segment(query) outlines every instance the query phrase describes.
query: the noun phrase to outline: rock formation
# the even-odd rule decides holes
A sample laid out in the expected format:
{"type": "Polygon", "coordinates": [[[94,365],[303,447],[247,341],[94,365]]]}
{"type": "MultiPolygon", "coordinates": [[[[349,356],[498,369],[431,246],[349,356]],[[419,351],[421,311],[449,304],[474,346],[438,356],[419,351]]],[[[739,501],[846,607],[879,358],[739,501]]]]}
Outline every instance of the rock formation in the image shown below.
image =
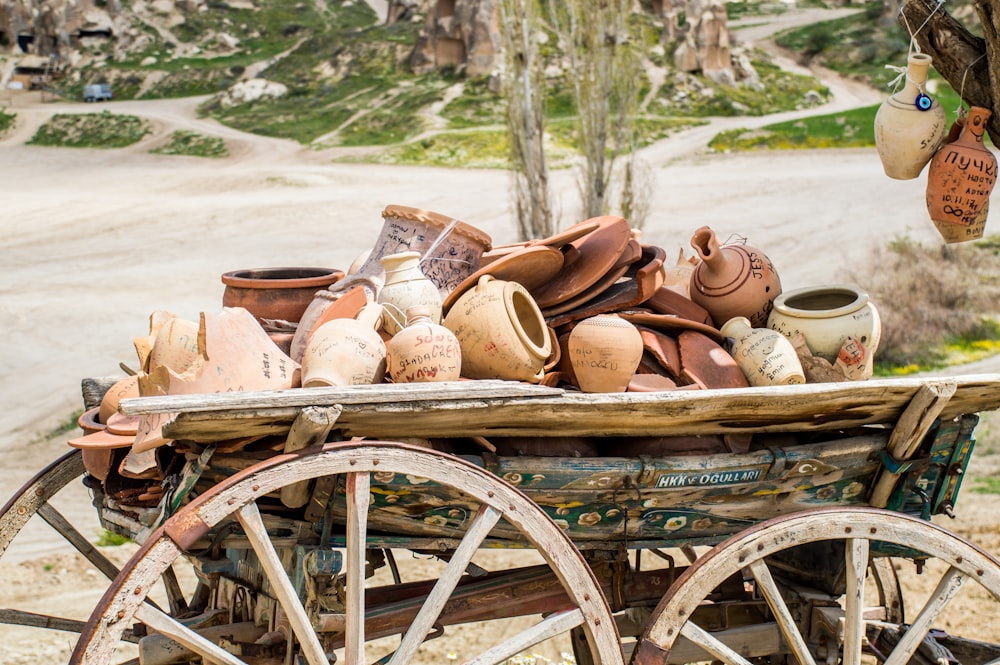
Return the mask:
{"type": "Polygon", "coordinates": [[[463,67],[468,76],[479,76],[491,73],[499,62],[501,47],[499,32],[499,9],[498,0],[436,0],[427,10],[425,23],[410,58],[410,66],[415,73],[423,74],[449,66],[463,67]]]}
{"type": "Polygon", "coordinates": [[[116,20],[121,11],[120,1],[113,0],[98,6],[95,0],[51,0],[47,2],[37,2],[30,0],[0,0],[0,43],[6,43],[10,49],[16,52],[36,54],[45,57],[57,56],[63,58],[67,56],[69,51],[78,47],[82,40],[90,38],[113,38],[118,27],[116,20]]]}
{"type": "Polygon", "coordinates": [[[688,28],[674,55],[675,65],[679,70],[686,72],[701,71],[705,76],[718,83],[733,84],[736,80],[731,62],[730,43],[725,5],[719,0],[708,0],[707,4],[699,0],[689,0],[687,6],[688,28]]]}

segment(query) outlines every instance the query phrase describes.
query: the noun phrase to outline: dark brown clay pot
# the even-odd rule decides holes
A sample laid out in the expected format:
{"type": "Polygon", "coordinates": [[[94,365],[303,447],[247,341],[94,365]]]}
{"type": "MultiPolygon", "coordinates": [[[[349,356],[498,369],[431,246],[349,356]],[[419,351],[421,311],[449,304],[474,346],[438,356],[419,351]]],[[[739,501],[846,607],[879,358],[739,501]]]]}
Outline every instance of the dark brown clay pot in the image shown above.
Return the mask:
{"type": "Polygon", "coordinates": [[[711,228],[704,226],[695,231],[690,242],[701,260],[692,273],[690,289],[691,299],[710,313],[715,326],[719,327],[733,317],[743,316],[749,319],[754,327],[765,327],[774,300],[781,292],[780,279],[769,258],[758,249],[741,243],[721,244],[711,228]]]}
{"type": "Polygon", "coordinates": [[[334,269],[313,267],[276,267],[272,268],[248,269],[227,272],[222,275],[222,281],[226,286],[223,296],[223,307],[244,307],[259,321],[276,320],[297,323],[313,299],[316,292],[328,287],[344,277],[343,271],[334,269]]]}
{"type": "Polygon", "coordinates": [[[951,243],[982,238],[985,223],[984,212],[988,205],[990,195],[995,185],[997,172],[997,159],[982,143],[988,120],[992,113],[989,109],[973,106],[969,111],[957,139],[943,146],[934,156],[928,169],[926,200],[929,215],[946,243],[951,243]]]}

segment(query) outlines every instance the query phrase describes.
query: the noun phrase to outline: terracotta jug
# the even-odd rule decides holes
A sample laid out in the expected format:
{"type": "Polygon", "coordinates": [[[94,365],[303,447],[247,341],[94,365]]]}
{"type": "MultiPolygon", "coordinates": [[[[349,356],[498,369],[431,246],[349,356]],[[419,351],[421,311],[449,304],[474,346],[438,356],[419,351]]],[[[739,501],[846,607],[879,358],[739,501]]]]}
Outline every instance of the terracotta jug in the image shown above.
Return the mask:
{"type": "Polygon", "coordinates": [[[395,335],[406,324],[406,309],[416,305],[422,305],[428,308],[431,321],[440,324],[442,305],[442,300],[437,286],[424,275],[420,267],[420,254],[416,252],[403,252],[383,257],[381,260],[385,268],[385,282],[378,294],[378,302],[383,305],[383,328],[388,335],[395,335]]]}
{"type": "Polygon", "coordinates": [[[690,299],[709,312],[716,327],[720,326],[733,317],[743,316],[749,319],[753,327],[765,327],[774,300],[781,292],[780,279],[769,258],[758,249],[741,243],[720,244],[712,228],[705,226],[695,231],[690,242],[701,261],[691,274],[690,299]]]}
{"type": "Polygon", "coordinates": [[[382,313],[381,305],[373,303],[363,307],[356,319],[343,318],[334,319],[319,326],[309,340],[302,358],[302,384],[304,388],[328,386],[363,385],[383,382],[385,373],[387,348],[377,330],[382,313]]]}
{"type": "Polygon", "coordinates": [[[983,145],[983,138],[991,111],[981,107],[971,107],[957,139],[943,146],[934,156],[929,166],[926,193],[926,201],[929,215],[946,243],[952,243],[975,239],[982,236],[986,220],[981,218],[995,184],[997,173],[997,160],[990,150],[983,145]]]}
{"type": "Polygon", "coordinates": [[[409,307],[406,313],[407,325],[388,342],[387,368],[392,381],[396,383],[453,381],[461,377],[461,345],[452,331],[441,325],[432,322],[429,309],[422,305],[409,307]]]}
{"type": "Polygon", "coordinates": [[[763,386],[801,384],[806,383],[802,367],[795,350],[788,338],[776,331],[768,328],[753,328],[746,317],[733,317],[721,327],[721,333],[732,340],[730,352],[743,372],[751,386],[763,386]]]}
{"type": "Polygon", "coordinates": [[[640,362],[643,352],[643,341],[639,331],[634,325],[614,314],[592,316],[581,321],[569,333],[567,348],[571,364],[580,389],[584,392],[597,393],[625,392],[640,362]]]}
{"type": "Polygon", "coordinates": [[[467,378],[516,380],[537,383],[543,378],[545,365],[553,352],[551,338],[540,309],[527,290],[517,282],[496,279],[490,275],[483,275],[474,288],[467,290],[453,305],[442,323],[455,334],[461,344],[462,362],[462,375],[467,378]]]}
{"type": "Polygon", "coordinates": [[[777,331],[790,338],[800,333],[804,336],[807,345],[812,353],[832,363],[836,360],[845,342],[850,338],[860,341],[864,346],[869,357],[873,356],[879,346],[881,334],[881,321],[876,307],[870,300],[868,293],[855,284],[835,285],[799,288],[781,294],[775,300],[773,309],[768,319],[767,327],[777,331]]]}
{"type": "Polygon", "coordinates": [[[896,179],[916,179],[942,143],[947,129],[946,114],[939,102],[929,97],[924,90],[932,58],[922,52],[909,55],[906,71],[906,82],[903,89],[889,97],[878,109],[874,123],[876,145],[886,176],[896,179]]]}

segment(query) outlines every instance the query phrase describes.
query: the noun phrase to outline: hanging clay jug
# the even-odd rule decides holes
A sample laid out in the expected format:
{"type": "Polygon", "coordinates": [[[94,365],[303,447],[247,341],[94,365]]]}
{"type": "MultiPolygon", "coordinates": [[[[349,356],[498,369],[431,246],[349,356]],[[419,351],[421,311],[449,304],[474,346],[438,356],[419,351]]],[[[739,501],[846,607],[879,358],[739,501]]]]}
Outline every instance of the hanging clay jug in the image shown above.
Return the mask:
{"type": "Polygon", "coordinates": [[[446,327],[432,322],[429,309],[421,304],[407,309],[407,325],[387,343],[387,368],[392,381],[396,383],[453,381],[461,377],[461,346],[453,332],[446,327]]]}
{"type": "Polygon", "coordinates": [[[442,324],[452,331],[460,342],[462,358],[462,375],[467,378],[516,380],[538,383],[544,375],[544,368],[552,353],[551,337],[540,309],[527,290],[517,282],[496,279],[490,275],[483,275],[476,286],[468,290],[454,303],[442,324]]]}
{"type": "Polygon", "coordinates": [[[845,342],[850,338],[860,341],[871,358],[876,351],[881,338],[881,323],[879,315],[867,292],[854,284],[836,285],[800,288],[783,293],[776,298],[766,326],[790,338],[800,333],[804,336],[807,345],[812,353],[832,363],[836,360],[845,342]]]}
{"type": "Polygon", "coordinates": [[[722,334],[733,341],[730,351],[751,386],[761,386],[802,384],[806,382],[801,364],[794,348],[789,340],[777,331],[767,328],[753,328],[746,317],[733,317],[721,327],[722,334]]]}
{"type": "Polygon", "coordinates": [[[326,386],[362,385],[383,382],[386,365],[386,345],[377,331],[383,307],[374,302],[362,308],[356,319],[344,318],[334,319],[319,326],[309,340],[302,358],[302,386],[306,388],[326,386]]]}
{"type": "Polygon", "coordinates": [[[716,328],[735,316],[743,316],[749,319],[753,327],[765,327],[774,300],[781,292],[780,279],[768,257],[756,248],[740,243],[720,244],[712,228],[705,226],[695,231],[690,242],[701,261],[691,274],[690,298],[709,312],[716,328]]]}
{"type": "Polygon", "coordinates": [[[932,58],[926,54],[916,53],[909,55],[904,88],[883,102],[876,114],[874,128],[877,149],[885,174],[892,179],[916,179],[943,141],[947,128],[946,114],[940,103],[926,94],[924,88],[932,58]]]}
{"type": "Polygon", "coordinates": [[[404,252],[386,256],[381,258],[385,271],[385,282],[378,294],[378,302],[383,305],[383,328],[388,335],[395,335],[406,323],[405,313],[410,306],[421,305],[428,307],[432,323],[440,323],[441,318],[442,300],[437,286],[424,275],[420,267],[420,254],[416,252],[404,252]]]}
{"type": "Polygon", "coordinates": [[[643,352],[643,341],[639,331],[634,325],[614,314],[592,316],[581,321],[569,333],[567,348],[574,375],[581,390],[588,393],[602,393],[625,392],[639,365],[643,352]]]}
{"type": "Polygon", "coordinates": [[[958,138],[954,141],[943,146],[934,156],[928,169],[926,200],[929,215],[947,244],[981,238],[986,220],[980,218],[996,183],[997,170],[997,160],[990,150],[983,145],[983,138],[991,110],[975,106],[970,108],[958,138]]]}

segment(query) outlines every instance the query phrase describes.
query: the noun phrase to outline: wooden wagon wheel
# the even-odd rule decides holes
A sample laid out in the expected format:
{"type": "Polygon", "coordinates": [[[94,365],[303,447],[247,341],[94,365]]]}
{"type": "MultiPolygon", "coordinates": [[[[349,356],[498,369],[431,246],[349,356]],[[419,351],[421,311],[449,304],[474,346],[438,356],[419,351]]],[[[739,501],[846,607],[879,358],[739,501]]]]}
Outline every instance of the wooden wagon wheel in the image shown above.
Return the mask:
{"type": "Polygon", "coordinates": [[[776,661],[770,658],[787,655],[787,662],[811,665],[818,662],[860,664],[863,652],[876,655],[878,662],[889,664],[956,662],[967,664],[1000,663],[1000,646],[982,641],[990,636],[957,637],[931,631],[964,582],[975,582],[987,601],[1000,603],[1000,561],[954,534],[934,524],[893,512],[869,508],[837,508],[815,510],[769,520],[733,536],[697,560],[671,587],[657,607],[635,651],[632,661],[638,665],[711,661],[734,665],[776,661]],[[847,592],[840,601],[841,636],[818,653],[818,645],[802,627],[807,617],[793,616],[766,558],[796,546],[823,541],[844,542],[847,592]],[[917,613],[906,617],[909,622],[890,626],[888,621],[873,621],[865,616],[863,604],[865,580],[874,543],[894,545],[936,561],[945,570],[931,593],[917,613]],[[692,620],[696,610],[710,604],[713,592],[743,570],[748,574],[744,579],[765,598],[780,638],[734,647],[692,620]],[[942,661],[914,653],[937,649],[944,645],[953,652],[942,661]],[[877,626],[883,630],[876,644],[868,644],[868,630],[877,626]]]}
{"type": "MultiPolygon", "coordinates": [[[[46,523],[68,544],[109,580],[114,580],[121,570],[81,533],[77,527],[53,505],[52,500],[73,482],[81,482],[85,472],[81,451],[73,449],[56,459],[37,473],[12,495],[0,510],[0,559],[4,556],[11,544],[28,524],[35,518],[46,523]]],[[[0,608],[0,624],[79,633],[86,621],[50,614],[24,611],[16,608],[0,608]]],[[[171,568],[164,571],[162,580],[172,611],[183,609],[185,601],[178,582],[171,568]]],[[[125,631],[122,637],[125,641],[137,641],[130,631],[125,631]]]]}
{"type": "Polygon", "coordinates": [[[479,664],[500,663],[547,638],[582,627],[600,664],[620,665],[622,661],[620,640],[609,607],[595,577],[571,541],[542,510],[518,490],[488,472],[452,456],[425,449],[389,442],[330,443],[269,459],[227,479],[185,507],[151,535],[107,591],[91,617],[74,652],[71,663],[105,664],[125,626],[134,618],[212,662],[239,665],[245,663],[168,616],[141,604],[150,583],[195,540],[228,518],[239,521],[270,582],[298,642],[302,659],[310,665],[327,665],[328,658],[266,532],[256,501],[261,496],[302,481],[340,473],[346,477],[345,634],[344,659],[348,665],[365,665],[365,572],[371,472],[411,474],[454,489],[478,502],[480,508],[390,660],[393,665],[411,663],[480,545],[500,518],[517,528],[532,544],[558,578],[567,597],[566,606],[466,662],[479,664]]]}

